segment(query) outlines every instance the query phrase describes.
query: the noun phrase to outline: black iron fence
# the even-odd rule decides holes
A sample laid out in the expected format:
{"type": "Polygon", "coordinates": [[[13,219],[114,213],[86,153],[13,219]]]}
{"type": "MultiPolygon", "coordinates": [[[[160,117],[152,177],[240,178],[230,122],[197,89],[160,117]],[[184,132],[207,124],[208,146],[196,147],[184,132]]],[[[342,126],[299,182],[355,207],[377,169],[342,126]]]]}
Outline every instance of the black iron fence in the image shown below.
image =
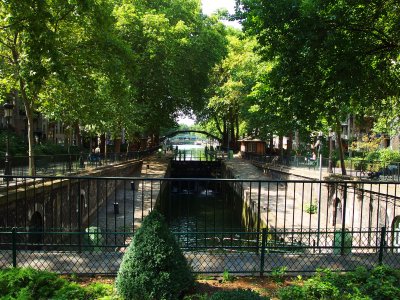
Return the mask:
{"type": "Polygon", "coordinates": [[[328,267],[337,270],[350,270],[361,265],[368,267],[381,263],[400,268],[400,202],[397,182],[366,181],[280,181],[266,180],[174,178],[76,177],[34,177],[22,176],[0,189],[0,267],[21,266],[31,266],[61,273],[104,274],[116,274],[120,261],[136,230],[148,212],[155,208],[163,212],[182,249],[192,266],[194,273],[222,273],[225,269],[232,273],[261,274],[282,268],[289,272],[313,272],[318,268],[328,267]]]}
{"type": "Polygon", "coordinates": [[[178,161],[214,161],[226,158],[228,157],[226,153],[220,150],[206,150],[202,149],[180,150],[177,149],[173,150],[173,160],[178,161]]]}
{"type": "MultiPolygon", "coordinates": [[[[310,245],[297,242],[291,244],[280,242],[281,237],[287,234],[290,238],[300,234],[296,232],[280,232],[278,240],[276,231],[270,232],[265,228],[260,232],[174,232],[194,273],[210,274],[220,274],[225,271],[242,274],[261,275],[279,271],[285,273],[313,273],[319,268],[327,268],[338,271],[349,271],[361,266],[372,268],[377,265],[384,264],[396,268],[400,267],[400,255],[395,248],[388,246],[385,242],[388,238],[387,227],[379,229],[372,229],[363,233],[378,237],[380,243],[375,246],[358,246],[351,243],[350,237],[361,233],[348,231],[344,235],[335,231],[329,232],[303,231],[301,235],[317,237],[322,236],[332,239],[330,245],[316,247],[315,243],[310,245]],[[198,244],[189,245],[185,240],[197,238],[198,244]]],[[[104,233],[98,232],[28,232],[23,229],[14,228],[9,231],[4,231],[0,233],[3,240],[5,236],[9,243],[2,242],[0,252],[0,268],[19,267],[30,267],[65,274],[100,274],[115,275],[118,271],[123,255],[132,237],[125,232],[112,232],[116,240],[123,240],[122,236],[130,237],[123,242],[111,246],[104,243],[104,233]],[[67,240],[75,242],[61,243],[42,243],[26,242],[27,238],[32,235],[49,236],[56,240],[67,240]]]]}
{"type": "MultiPolygon", "coordinates": [[[[340,162],[336,160],[331,160],[326,157],[318,158],[320,157],[296,156],[285,157],[275,156],[261,155],[250,153],[244,153],[243,157],[252,161],[255,165],[268,167],[274,165],[284,165],[290,167],[300,168],[312,170],[317,170],[321,169],[324,172],[335,174],[341,174],[340,162]]],[[[400,181],[400,162],[394,162],[374,161],[357,158],[349,158],[345,160],[346,171],[347,175],[360,179],[367,179],[387,181],[389,180],[394,181],[400,181]]]]}
{"type": "MultiPolygon", "coordinates": [[[[45,176],[49,175],[60,176],[76,174],[81,172],[88,168],[96,168],[104,166],[111,165],[133,159],[141,159],[153,153],[159,149],[159,147],[138,151],[118,153],[92,153],[84,152],[77,154],[40,155],[34,155],[35,171],[37,176],[45,176]]],[[[11,171],[12,175],[19,176],[24,176],[28,175],[29,156],[13,156],[9,158],[11,171]]],[[[5,157],[0,155],[0,174],[4,174],[5,168],[5,157]]],[[[0,176],[0,183],[4,178],[0,176]]]]}

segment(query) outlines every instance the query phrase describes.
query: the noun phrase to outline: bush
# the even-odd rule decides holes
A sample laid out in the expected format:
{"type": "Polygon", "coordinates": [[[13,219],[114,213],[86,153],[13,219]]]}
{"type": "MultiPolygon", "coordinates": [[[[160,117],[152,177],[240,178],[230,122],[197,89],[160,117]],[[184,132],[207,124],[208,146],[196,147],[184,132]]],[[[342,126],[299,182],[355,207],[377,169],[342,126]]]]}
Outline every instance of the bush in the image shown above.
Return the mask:
{"type": "Polygon", "coordinates": [[[294,286],[289,286],[285,288],[283,288],[278,291],[278,295],[279,299],[284,300],[307,300],[306,293],[304,288],[300,286],[292,285],[294,286]]]}
{"type": "Polygon", "coordinates": [[[62,145],[50,142],[45,142],[43,143],[34,145],[34,153],[37,155],[47,155],[64,154],[68,154],[68,149],[66,148],[62,145]]]}
{"type": "Polygon", "coordinates": [[[316,214],[318,210],[318,206],[315,204],[306,204],[305,207],[305,212],[309,214],[316,214]]]}
{"type": "Polygon", "coordinates": [[[16,268],[14,269],[8,269],[0,271],[0,298],[6,297],[22,299],[47,299],[54,295],[54,291],[62,288],[65,283],[53,273],[43,272],[28,268],[24,269],[16,268]]]}
{"type": "Polygon", "coordinates": [[[7,136],[9,140],[9,153],[11,156],[22,155],[27,155],[28,146],[27,144],[22,137],[18,135],[13,132],[9,132],[6,130],[0,130],[0,155],[4,155],[6,151],[6,146],[7,136]]]}
{"type": "Polygon", "coordinates": [[[116,280],[116,287],[119,294],[126,299],[178,299],[184,292],[192,286],[194,279],[186,260],[174,237],[167,226],[161,214],[156,211],[152,211],[144,220],[141,226],[135,234],[132,242],[127,249],[122,261],[116,280]]]}
{"type": "Polygon", "coordinates": [[[67,300],[71,299],[82,300],[98,299],[101,297],[113,294],[112,293],[112,288],[103,285],[100,287],[96,284],[89,285],[85,288],[61,278],[56,274],[49,272],[36,270],[29,268],[13,268],[13,269],[0,270],[0,299],[30,299],[34,300],[39,299],[67,300]]]}
{"type": "Polygon", "coordinates": [[[261,296],[257,293],[253,291],[249,290],[243,290],[237,289],[239,290],[223,291],[217,292],[210,296],[209,300],[265,300],[269,299],[269,298],[261,296]]]}
{"type": "Polygon", "coordinates": [[[364,268],[359,268],[354,271],[343,274],[334,272],[327,270],[319,271],[316,275],[304,282],[303,286],[292,286],[281,289],[278,293],[279,299],[285,300],[294,299],[304,300],[323,299],[350,299],[354,300],[379,299],[400,299],[400,271],[384,266],[379,266],[369,271],[364,268]]]}

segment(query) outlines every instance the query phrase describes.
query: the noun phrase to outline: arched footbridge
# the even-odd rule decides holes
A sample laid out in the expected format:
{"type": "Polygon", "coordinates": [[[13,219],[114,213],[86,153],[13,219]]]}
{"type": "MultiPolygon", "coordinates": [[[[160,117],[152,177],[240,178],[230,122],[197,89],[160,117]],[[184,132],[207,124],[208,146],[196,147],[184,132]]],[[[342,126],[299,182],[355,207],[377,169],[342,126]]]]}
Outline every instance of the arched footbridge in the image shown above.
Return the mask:
{"type": "Polygon", "coordinates": [[[222,139],[219,137],[206,131],[200,130],[178,130],[166,134],[165,136],[160,137],[160,141],[162,142],[166,140],[168,138],[170,138],[179,134],[192,133],[198,133],[203,134],[216,140],[221,144],[222,144],[222,139]]]}

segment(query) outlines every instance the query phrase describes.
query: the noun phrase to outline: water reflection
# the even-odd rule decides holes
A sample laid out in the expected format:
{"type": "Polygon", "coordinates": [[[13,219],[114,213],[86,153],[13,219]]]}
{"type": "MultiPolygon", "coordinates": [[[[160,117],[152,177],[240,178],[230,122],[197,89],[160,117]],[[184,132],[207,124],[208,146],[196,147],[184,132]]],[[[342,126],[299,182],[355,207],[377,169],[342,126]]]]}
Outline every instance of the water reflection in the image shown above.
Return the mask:
{"type": "Polygon", "coordinates": [[[172,191],[167,209],[167,214],[171,231],[178,233],[178,238],[182,245],[186,247],[217,246],[225,245],[229,242],[230,246],[237,243],[236,241],[241,239],[231,232],[245,232],[241,220],[242,205],[240,199],[228,190],[228,186],[203,186],[196,184],[190,188],[182,182],[172,187],[172,191]]]}

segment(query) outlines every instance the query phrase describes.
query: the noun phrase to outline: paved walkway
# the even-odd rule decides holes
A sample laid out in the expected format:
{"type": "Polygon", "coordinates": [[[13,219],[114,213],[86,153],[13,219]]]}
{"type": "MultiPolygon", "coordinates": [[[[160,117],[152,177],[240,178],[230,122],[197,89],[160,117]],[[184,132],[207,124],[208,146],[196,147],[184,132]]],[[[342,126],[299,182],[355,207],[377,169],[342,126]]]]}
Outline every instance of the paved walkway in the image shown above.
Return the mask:
{"type": "MultiPolygon", "coordinates": [[[[242,196],[247,206],[250,213],[258,215],[258,201],[260,201],[261,207],[261,226],[273,229],[285,228],[287,229],[300,228],[303,230],[319,228],[329,230],[334,228],[331,221],[327,220],[333,216],[328,216],[330,205],[327,194],[327,185],[319,183],[320,174],[319,170],[291,167],[280,166],[280,165],[269,166],[270,171],[275,171],[273,179],[268,173],[264,173],[262,169],[255,166],[248,160],[235,157],[231,159],[224,162],[233,178],[243,180],[242,187],[242,196]],[[304,183],[282,182],[275,182],[279,180],[285,180],[291,175],[299,176],[299,180],[309,181],[304,183]],[[320,205],[319,213],[311,214],[307,212],[307,207],[316,204],[320,205]],[[270,182],[246,182],[247,179],[265,180],[270,182]]],[[[349,189],[356,189],[368,195],[369,193],[383,196],[383,199],[392,199],[400,197],[400,193],[396,183],[392,181],[388,182],[366,180],[361,184],[354,185],[349,183],[349,189]]],[[[326,180],[330,174],[326,172],[322,172],[322,180],[326,180]]],[[[354,181],[360,181],[356,177],[354,181]]],[[[352,196],[348,199],[352,199],[356,196],[352,196]]],[[[334,180],[341,180],[334,177],[334,180]]]]}
{"type": "MultiPolygon", "coordinates": [[[[255,166],[249,161],[235,157],[235,158],[225,161],[226,166],[230,171],[234,178],[243,180],[242,187],[242,196],[249,210],[249,214],[253,215],[258,215],[258,202],[260,202],[261,218],[261,227],[267,227],[271,229],[284,228],[317,228],[317,224],[318,220],[317,215],[303,213],[305,204],[311,204],[317,201],[315,195],[305,199],[304,195],[304,191],[319,189],[315,183],[295,184],[286,184],[277,182],[280,178],[273,178],[255,166]],[[267,180],[268,182],[253,183],[245,180],[249,179],[262,180],[267,180]]],[[[310,177],[303,179],[314,180],[313,176],[320,176],[310,171],[310,177]]],[[[321,219],[326,219],[326,216],[321,212],[321,219]]]]}
{"type": "Polygon", "coordinates": [[[107,228],[107,231],[127,232],[132,232],[133,225],[136,230],[140,225],[143,219],[155,205],[160,189],[160,181],[154,180],[153,182],[145,179],[164,178],[167,170],[170,158],[172,154],[167,154],[160,158],[156,155],[149,156],[143,160],[141,171],[133,175],[135,190],[133,193],[132,189],[131,180],[123,181],[119,184],[119,188],[107,200],[107,204],[101,206],[98,214],[99,218],[95,218],[90,221],[91,226],[95,226],[103,228],[107,228]],[[119,214],[115,214],[114,207],[114,203],[118,203],[119,214]],[[135,201],[131,201],[134,197],[135,201]]]}
{"type": "MultiPolygon", "coordinates": [[[[123,252],[97,252],[83,251],[79,252],[33,251],[17,251],[16,267],[31,267],[42,270],[51,271],[62,274],[101,274],[116,275],[123,257],[123,252]]],[[[265,255],[263,272],[268,273],[280,267],[286,267],[286,273],[294,272],[298,274],[314,272],[318,268],[328,268],[339,271],[353,270],[361,265],[371,269],[379,263],[378,253],[337,255],[331,254],[289,254],[267,253],[265,255]]],[[[231,273],[259,275],[261,267],[261,259],[260,255],[253,252],[223,252],[215,253],[206,251],[201,252],[184,252],[184,254],[195,273],[204,273],[220,275],[227,269],[231,273]]],[[[12,258],[11,251],[0,250],[0,269],[8,268],[12,268],[12,258]]],[[[400,268],[399,254],[385,253],[384,252],[382,262],[395,268],[400,268]]]]}

